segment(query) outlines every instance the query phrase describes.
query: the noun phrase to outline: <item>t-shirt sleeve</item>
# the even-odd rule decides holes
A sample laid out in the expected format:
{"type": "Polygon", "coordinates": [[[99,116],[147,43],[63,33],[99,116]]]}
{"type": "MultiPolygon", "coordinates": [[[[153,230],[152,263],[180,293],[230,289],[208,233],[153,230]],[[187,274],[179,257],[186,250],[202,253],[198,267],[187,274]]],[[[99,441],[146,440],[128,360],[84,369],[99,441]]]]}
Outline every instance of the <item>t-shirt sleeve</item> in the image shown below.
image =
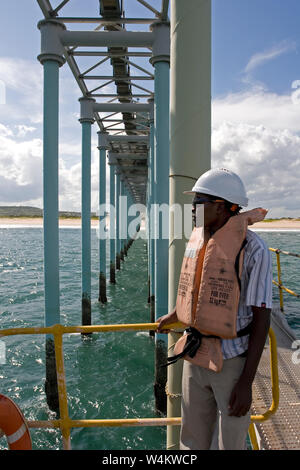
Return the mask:
{"type": "Polygon", "coordinates": [[[272,257],[268,247],[262,247],[255,253],[250,273],[246,296],[246,305],[249,306],[272,308],[272,257]]]}

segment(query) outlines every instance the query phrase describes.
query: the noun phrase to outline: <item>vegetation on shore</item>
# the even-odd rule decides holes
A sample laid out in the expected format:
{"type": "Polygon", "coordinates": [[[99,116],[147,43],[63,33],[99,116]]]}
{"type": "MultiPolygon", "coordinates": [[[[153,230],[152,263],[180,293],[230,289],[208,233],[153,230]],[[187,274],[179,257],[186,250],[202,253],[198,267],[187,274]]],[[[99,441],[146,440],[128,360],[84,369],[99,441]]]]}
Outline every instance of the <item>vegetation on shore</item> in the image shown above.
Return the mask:
{"type": "Polygon", "coordinates": [[[281,218],[264,219],[263,222],[276,222],[285,220],[294,221],[300,221],[300,218],[285,217],[281,217],[281,218]]]}
{"type": "MultiPolygon", "coordinates": [[[[0,206],[0,218],[43,218],[43,210],[35,207],[25,206],[0,206]]],[[[81,212],[63,211],[59,211],[59,219],[81,219],[81,212]]],[[[91,213],[91,219],[97,219],[96,213],[91,213]]]]}
{"type": "MultiPolygon", "coordinates": [[[[43,210],[39,208],[28,206],[0,206],[0,218],[43,218],[43,210]]],[[[59,219],[81,219],[81,212],[63,211],[59,211],[59,219]]],[[[284,217],[279,218],[267,218],[262,221],[267,223],[271,222],[276,222],[285,220],[296,221],[300,221],[300,218],[284,217]]],[[[99,220],[95,213],[91,213],[91,220],[99,220]]]]}

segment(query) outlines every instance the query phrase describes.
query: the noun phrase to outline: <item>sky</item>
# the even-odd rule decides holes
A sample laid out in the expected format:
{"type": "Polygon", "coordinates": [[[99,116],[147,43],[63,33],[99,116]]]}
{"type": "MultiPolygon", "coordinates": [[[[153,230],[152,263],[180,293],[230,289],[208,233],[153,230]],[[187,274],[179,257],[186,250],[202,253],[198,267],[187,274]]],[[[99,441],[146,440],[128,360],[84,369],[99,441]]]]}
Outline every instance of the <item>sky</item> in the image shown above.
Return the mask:
{"type": "MultiPolygon", "coordinates": [[[[269,217],[300,217],[300,195],[298,189],[300,178],[300,45],[300,0],[212,0],[212,167],[226,167],[238,173],[244,181],[250,202],[249,208],[260,206],[269,209],[269,217]]],[[[42,152],[43,70],[37,59],[40,46],[40,33],[36,25],[43,16],[36,0],[12,0],[3,2],[0,19],[0,130],[0,205],[28,205],[42,207],[42,152]]],[[[81,129],[78,120],[80,91],[67,65],[60,68],[60,210],[80,210],[81,192],[81,129]]],[[[97,211],[98,191],[98,169],[97,128],[94,124],[92,138],[92,210],[97,211]]],[[[147,10],[135,0],[124,0],[127,16],[147,16],[147,10]]],[[[70,0],[62,12],[66,16],[75,16],[81,13],[83,0],[70,0]]],[[[99,0],[84,0],[86,16],[98,16],[99,0]]],[[[161,3],[157,0],[148,0],[153,6],[161,3]]],[[[51,3],[55,6],[61,2],[57,0],[51,3]]]]}

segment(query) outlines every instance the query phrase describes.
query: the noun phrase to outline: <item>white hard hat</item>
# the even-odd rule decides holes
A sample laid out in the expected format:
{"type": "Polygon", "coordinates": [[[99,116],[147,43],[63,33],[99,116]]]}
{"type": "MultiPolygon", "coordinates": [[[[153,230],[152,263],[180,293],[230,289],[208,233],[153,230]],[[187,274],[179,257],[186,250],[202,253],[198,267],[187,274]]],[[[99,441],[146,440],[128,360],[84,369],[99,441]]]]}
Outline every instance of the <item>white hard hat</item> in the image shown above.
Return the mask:
{"type": "Polygon", "coordinates": [[[248,206],[248,200],[243,182],[237,174],[229,170],[221,168],[223,169],[212,169],[203,174],[197,181],[191,191],[186,191],[185,194],[202,193],[219,197],[235,204],[242,206],[248,206]]]}

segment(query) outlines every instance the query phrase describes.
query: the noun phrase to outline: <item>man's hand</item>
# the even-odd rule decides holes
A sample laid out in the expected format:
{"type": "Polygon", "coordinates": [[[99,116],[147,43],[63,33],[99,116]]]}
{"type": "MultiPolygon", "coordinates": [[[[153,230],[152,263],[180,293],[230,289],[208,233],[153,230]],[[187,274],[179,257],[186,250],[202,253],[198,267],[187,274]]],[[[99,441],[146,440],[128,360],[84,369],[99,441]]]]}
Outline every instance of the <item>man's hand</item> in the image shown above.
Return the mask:
{"type": "Polygon", "coordinates": [[[176,312],[176,310],[173,310],[172,312],[157,319],[157,322],[159,322],[159,324],[157,328],[157,332],[160,333],[169,333],[170,330],[164,327],[166,327],[166,326],[177,322],[178,320],[176,312]]]}
{"type": "Polygon", "coordinates": [[[252,400],[252,389],[251,384],[245,383],[239,381],[235,386],[232,391],[228,407],[229,411],[228,416],[234,416],[238,417],[245,416],[248,412],[251,406],[252,400]]]}

